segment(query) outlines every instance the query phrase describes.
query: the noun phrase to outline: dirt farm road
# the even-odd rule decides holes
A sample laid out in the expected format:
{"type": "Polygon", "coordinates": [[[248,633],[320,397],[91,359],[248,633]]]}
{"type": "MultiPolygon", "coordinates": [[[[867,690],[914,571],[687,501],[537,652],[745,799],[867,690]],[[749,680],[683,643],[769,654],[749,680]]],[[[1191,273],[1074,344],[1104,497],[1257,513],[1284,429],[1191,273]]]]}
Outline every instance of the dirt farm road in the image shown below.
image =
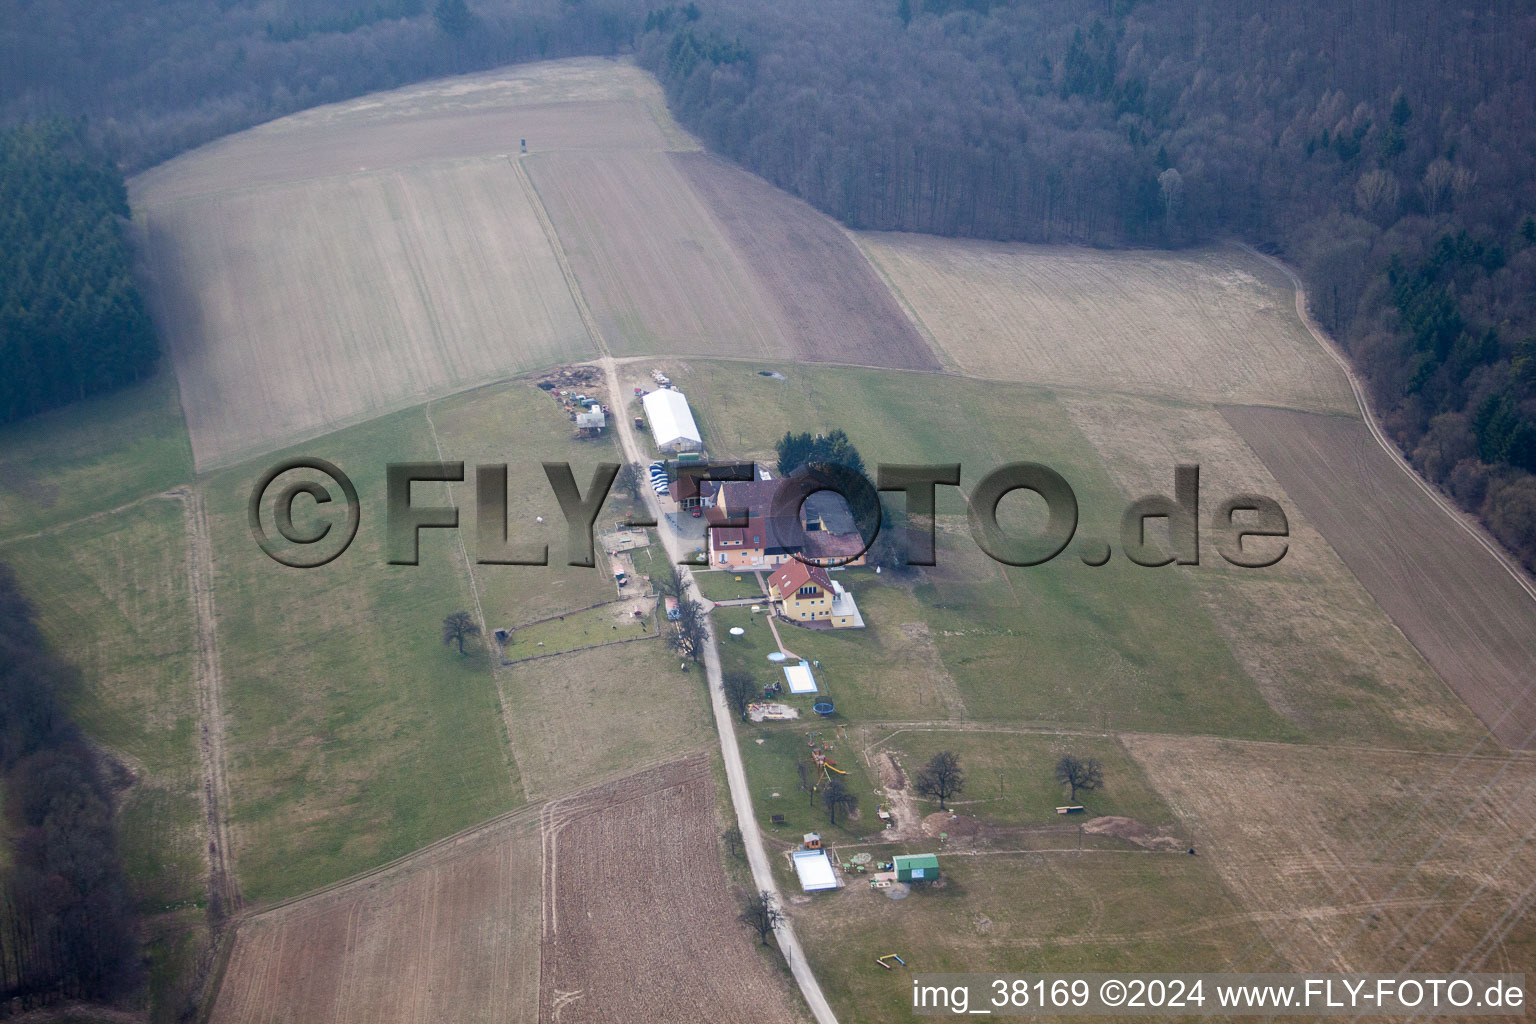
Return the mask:
{"type": "MultiPolygon", "coordinates": [[[[724,697],[721,665],[715,631],[710,623],[704,660],[713,711],[733,805],[756,888],[780,897],[752,807],[751,796],[735,735],[734,720],[724,697]]],[[[618,365],[586,300],[569,259],[543,203],[519,159],[508,158],[544,231],[581,320],[598,354],[610,399],[616,409],[624,408],[618,365]]],[[[813,972],[786,914],[774,931],[779,947],[803,996],[818,1024],[837,1024],[837,1019],[813,972]]],[[[685,594],[709,607],[694,581],[690,569],[679,565],[682,552],[678,537],[667,526],[656,495],[649,487],[639,488],[670,560],[677,566],[685,594]]],[[[651,460],[643,457],[628,416],[622,413],[613,418],[624,457],[633,464],[643,465],[651,460]]]]}
{"type": "MultiPolygon", "coordinates": [[[[704,659],[713,710],[733,805],[756,887],[780,897],[752,806],[751,797],[735,735],[735,722],[723,694],[721,661],[712,623],[704,659]]],[[[777,942],[808,1005],[819,1024],[837,1024],[837,1019],[816,978],[787,916],[775,930],[777,942]]],[[[666,520],[650,487],[640,487],[648,509],[658,523],[657,532],[675,566],[683,555],[677,536],[666,526],[666,520]]],[[[632,463],[643,465],[650,460],[643,458],[627,416],[614,416],[625,457],[632,463]]],[[[621,392],[616,360],[605,351],[599,362],[606,375],[608,390],[617,405],[621,392]]],[[[684,590],[692,599],[703,602],[703,595],[698,591],[689,568],[677,566],[684,590]]]]}

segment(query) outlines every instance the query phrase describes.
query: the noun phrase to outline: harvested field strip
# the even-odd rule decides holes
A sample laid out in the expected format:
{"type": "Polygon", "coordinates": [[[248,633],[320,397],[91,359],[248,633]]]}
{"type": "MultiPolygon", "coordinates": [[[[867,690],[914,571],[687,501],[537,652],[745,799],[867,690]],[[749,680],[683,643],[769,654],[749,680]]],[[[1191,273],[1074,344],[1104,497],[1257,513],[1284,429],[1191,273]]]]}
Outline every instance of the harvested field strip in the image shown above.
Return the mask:
{"type": "Polygon", "coordinates": [[[1462,529],[1380,448],[1362,421],[1268,408],[1224,407],[1222,412],[1424,658],[1506,746],[1526,749],[1536,743],[1536,604],[1486,549],[1462,529]]]}
{"type": "Polygon", "coordinates": [[[693,148],[694,144],[668,117],[660,87],[652,77],[631,64],[597,57],[516,65],[478,74],[446,78],[302,111],[210,143],[138,175],[128,184],[135,207],[147,196],[171,200],[264,184],[346,174],[418,162],[424,158],[470,157],[517,153],[524,139],[532,152],[571,148],[693,148]]]}
{"type": "Polygon", "coordinates": [[[296,1020],[323,1022],[364,1020],[381,1024],[426,1020],[534,1022],[537,1018],[539,886],[534,876],[538,855],[537,808],[525,807],[490,824],[441,842],[385,868],[246,921],[241,926],[210,1018],[217,1024],[296,1020]]]}
{"type": "Polygon", "coordinates": [[[1288,280],[1265,262],[1234,247],[1188,253],[1120,252],[954,240],[915,235],[861,233],[858,240],[959,370],[985,378],[1221,401],[1260,402],[1329,411],[1352,411],[1355,405],[1343,373],[1314,342],[1295,314],[1288,280]]]}
{"type": "Polygon", "coordinates": [[[699,755],[553,803],[546,809],[544,835],[545,884],[540,1002],[540,1020],[597,1022],[794,1021],[802,1019],[787,980],[753,952],[754,936],[736,921],[738,907],[729,890],[719,857],[714,786],[707,756],[699,755]]]}
{"type": "Polygon", "coordinates": [[[148,201],[138,210],[154,267],[153,303],[177,370],[197,467],[205,469],[468,386],[592,351],[536,216],[504,159],[427,165],[171,205],[148,201]]]}
{"type": "Polygon", "coordinates": [[[631,151],[606,153],[599,160],[574,152],[530,155],[523,162],[557,232],[604,339],[616,354],[675,352],[704,354],[724,351],[758,357],[789,354],[793,349],[753,270],[667,154],[631,151]]]}
{"type": "Polygon", "coordinates": [[[777,308],[795,359],[937,371],[939,365],[930,348],[852,240],[834,221],[757,177],[712,155],[686,152],[671,157],[723,227],[732,244],[758,276],[771,303],[777,308]]]}

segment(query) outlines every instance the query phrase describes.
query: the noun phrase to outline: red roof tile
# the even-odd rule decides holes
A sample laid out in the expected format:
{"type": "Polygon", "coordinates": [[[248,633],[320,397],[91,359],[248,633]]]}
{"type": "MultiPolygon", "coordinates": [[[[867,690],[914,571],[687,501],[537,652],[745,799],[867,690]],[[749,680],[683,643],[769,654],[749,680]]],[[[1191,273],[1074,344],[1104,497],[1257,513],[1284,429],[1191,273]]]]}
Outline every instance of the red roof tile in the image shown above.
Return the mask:
{"type": "Polygon", "coordinates": [[[810,565],[797,559],[791,559],[776,570],[769,577],[771,585],[777,588],[781,596],[791,594],[809,583],[814,583],[829,593],[832,588],[831,580],[826,570],[818,566],[810,565]]]}

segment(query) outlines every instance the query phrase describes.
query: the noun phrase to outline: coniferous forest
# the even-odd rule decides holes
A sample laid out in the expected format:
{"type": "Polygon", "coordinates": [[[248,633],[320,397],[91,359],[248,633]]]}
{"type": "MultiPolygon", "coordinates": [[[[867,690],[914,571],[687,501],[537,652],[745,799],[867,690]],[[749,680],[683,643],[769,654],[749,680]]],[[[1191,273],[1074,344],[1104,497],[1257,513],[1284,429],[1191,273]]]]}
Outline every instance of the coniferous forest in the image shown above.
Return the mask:
{"type": "Polygon", "coordinates": [[[158,357],[157,339],[134,279],[120,220],[129,214],[122,175],[114,163],[90,144],[80,123],[53,119],[0,132],[0,423],[9,422],[138,380],[153,371],[158,357]]]}

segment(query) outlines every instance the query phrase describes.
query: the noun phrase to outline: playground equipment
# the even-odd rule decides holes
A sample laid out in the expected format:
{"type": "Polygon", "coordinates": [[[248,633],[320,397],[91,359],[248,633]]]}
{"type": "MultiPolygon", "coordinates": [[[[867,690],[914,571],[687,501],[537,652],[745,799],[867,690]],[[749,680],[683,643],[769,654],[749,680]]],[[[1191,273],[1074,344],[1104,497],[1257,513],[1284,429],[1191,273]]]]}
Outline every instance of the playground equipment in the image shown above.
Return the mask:
{"type": "Polygon", "coordinates": [[[813,705],[813,710],[818,714],[824,717],[832,715],[835,710],[835,704],[831,701],[819,701],[813,705]]]}
{"type": "Polygon", "coordinates": [[[811,733],[811,756],[817,774],[822,780],[830,781],[831,773],[842,775],[848,775],[846,771],[838,767],[835,762],[828,754],[827,749],[817,745],[818,733],[811,733]]]}
{"type": "Polygon", "coordinates": [[[893,970],[893,966],[885,961],[894,960],[903,966],[907,966],[906,962],[898,955],[894,953],[875,958],[875,962],[887,970],[893,970]]]}

